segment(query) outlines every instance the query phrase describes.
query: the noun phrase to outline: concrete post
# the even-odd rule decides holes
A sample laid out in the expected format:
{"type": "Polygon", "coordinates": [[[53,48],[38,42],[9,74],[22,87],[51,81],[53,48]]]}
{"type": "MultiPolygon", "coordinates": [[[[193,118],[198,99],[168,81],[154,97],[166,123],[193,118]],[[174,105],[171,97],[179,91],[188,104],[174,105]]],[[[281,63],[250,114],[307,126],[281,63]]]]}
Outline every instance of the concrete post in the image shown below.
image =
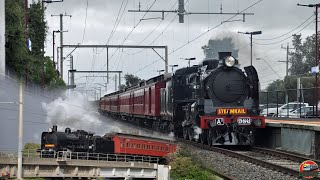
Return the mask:
{"type": "Polygon", "coordinates": [[[18,168],[17,179],[22,179],[22,161],[23,137],[23,87],[22,80],[20,80],[19,87],[19,123],[18,123],[19,125],[18,130],[19,128],[18,137],[18,168]]]}
{"type": "MultiPolygon", "coordinates": [[[[5,0],[1,0],[0,3],[0,74],[6,74],[5,71],[5,66],[6,68],[5,61],[5,0]]],[[[0,77],[4,77],[5,76],[0,76],[0,77]]]]}

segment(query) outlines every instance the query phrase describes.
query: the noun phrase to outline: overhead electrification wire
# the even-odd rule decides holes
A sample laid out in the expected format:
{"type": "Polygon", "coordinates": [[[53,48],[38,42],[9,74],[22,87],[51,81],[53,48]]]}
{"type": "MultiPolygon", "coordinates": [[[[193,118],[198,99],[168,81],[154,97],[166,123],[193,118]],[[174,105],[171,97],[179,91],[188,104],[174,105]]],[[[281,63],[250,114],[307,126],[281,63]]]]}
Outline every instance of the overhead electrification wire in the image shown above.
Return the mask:
{"type": "MultiPolygon", "coordinates": [[[[199,35],[193,39],[191,41],[184,44],[179,47],[168,54],[170,55],[178,51],[184,47],[195,41],[203,36],[209,32],[221,26],[224,23],[221,23],[217,25],[205,32],[199,35]]],[[[254,6],[263,1],[264,0],[258,0],[258,1],[254,3],[238,13],[227,19],[226,21],[230,21],[231,20],[235,17],[241,13],[242,13],[254,6]]]]}
{"type": "MultiPolygon", "coordinates": [[[[129,37],[133,32],[139,25],[142,21],[141,19],[144,19],[147,14],[156,2],[158,0],[154,0],[154,1],[150,7],[148,9],[140,20],[132,29],[122,42],[121,45],[125,44],[124,43],[129,37]]],[[[110,60],[112,59],[115,54],[119,49],[117,49],[112,55],[110,58],[110,60]]]]}
{"type": "Polygon", "coordinates": [[[267,40],[274,40],[282,37],[287,35],[291,33],[303,25],[315,15],[313,13],[310,17],[305,20],[305,21],[295,28],[288,32],[279,36],[272,38],[252,38],[255,40],[262,40],[260,41],[267,40]]]}
{"type": "MultiPolygon", "coordinates": [[[[271,45],[275,44],[280,43],[288,39],[292,38],[292,36],[290,36],[286,37],[286,38],[276,42],[268,43],[257,43],[253,42],[253,44],[260,45],[271,45]]],[[[297,33],[301,32],[303,30],[308,27],[308,26],[314,22],[316,21],[313,20],[305,26],[303,28],[296,32],[297,33]]]]}
{"type": "MultiPolygon", "coordinates": [[[[118,17],[117,18],[116,22],[115,23],[114,27],[108,39],[106,44],[108,44],[112,38],[116,31],[118,26],[119,26],[120,23],[122,18],[127,6],[128,2],[128,0],[127,0],[122,12],[120,17],[118,21],[118,17]]],[[[118,14],[119,17],[119,14],[121,9],[120,7],[118,14]]],[[[122,3],[123,5],[124,0],[122,3]]],[[[120,6],[122,7],[122,5],[120,6]]]]}
{"type": "MultiPolygon", "coordinates": [[[[132,33],[138,26],[141,22],[141,20],[132,28],[132,30],[130,32],[125,38],[122,42],[121,45],[125,44],[124,43],[129,37],[132,33]]],[[[144,18],[156,2],[158,0],[154,0],[154,1],[145,13],[141,19],[142,19],[144,18]]],[[[109,59],[109,61],[111,60],[119,49],[120,48],[116,49],[116,50],[109,59]]],[[[107,64],[106,62],[101,69],[105,69],[104,68],[107,64]]],[[[94,78],[92,82],[95,80],[94,78]]]]}
{"type": "MultiPolygon", "coordinates": [[[[205,32],[199,35],[190,41],[189,41],[186,43],[182,45],[168,54],[169,55],[170,55],[176,52],[186,46],[198,39],[202,37],[202,36],[215,29],[222,25],[223,24],[219,24],[217,25],[205,32]]],[[[234,15],[225,21],[228,21],[232,19],[238,15],[238,14],[242,13],[247,10],[251,8],[259,3],[263,1],[264,0],[259,0],[257,1],[251,5],[234,15]]],[[[141,71],[155,63],[161,60],[161,58],[157,60],[156,60],[142,68],[135,72],[135,74],[141,71]]],[[[175,18],[177,16],[176,14],[175,18]]]]}

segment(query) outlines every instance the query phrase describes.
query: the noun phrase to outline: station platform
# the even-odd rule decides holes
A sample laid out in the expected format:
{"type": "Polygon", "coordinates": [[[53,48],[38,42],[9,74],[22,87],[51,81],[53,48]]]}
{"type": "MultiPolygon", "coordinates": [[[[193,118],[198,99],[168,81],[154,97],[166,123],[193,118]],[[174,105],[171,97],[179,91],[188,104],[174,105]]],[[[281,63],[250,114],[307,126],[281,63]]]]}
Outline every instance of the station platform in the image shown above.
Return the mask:
{"type": "Polygon", "coordinates": [[[320,119],[299,119],[277,118],[273,119],[269,118],[271,119],[266,119],[266,128],[262,129],[258,129],[256,135],[256,144],[260,146],[268,147],[304,155],[314,159],[320,159],[320,119]]]}
{"type": "Polygon", "coordinates": [[[312,130],[316,131],[320,131],[320,119],[266,119],[266,125],[272,127],[290,127],[295,128],[312,130]]]}

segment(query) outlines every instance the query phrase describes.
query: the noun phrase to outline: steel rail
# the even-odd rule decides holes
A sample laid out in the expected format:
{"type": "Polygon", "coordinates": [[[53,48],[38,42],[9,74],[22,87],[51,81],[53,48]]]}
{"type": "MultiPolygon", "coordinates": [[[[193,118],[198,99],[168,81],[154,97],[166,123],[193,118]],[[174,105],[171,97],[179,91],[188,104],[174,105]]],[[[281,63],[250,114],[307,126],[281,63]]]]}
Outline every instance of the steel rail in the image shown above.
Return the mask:
{"type": "Polygon", "coordinates": [[[292,153],[276,150],[266,148],[258,147],[253,147],[252,150],[262,153],[271,155],[273,156],[284,157],[288,159],[293,161],[297,161],[301,163],[306,160],[311,160],[317,163],[318,164],[320,164],[320,161],[318,160],[312,159],[306,156],[299,155],[295,154],[290,154],[292,153]]]}
{"type": "MultiPolygon", "coordinates": [[[[247,162],[253,163],[266,168],[278,171],[297,177],[299,177],[300,173],[298,170],[296,170],[286,167],[275,164],[258,159],[250,156],[235,152],[235,151],[230,150],[218,147],[211,146],[199,143],[192,141],[187,140],[180,138],[176,138],[177,141],[192,145],[196,147],[220,153],[236,158],[243,160],[247,162]]],[[[313,179],[320,179],[319,177],[317,177],[313,179]]]]}

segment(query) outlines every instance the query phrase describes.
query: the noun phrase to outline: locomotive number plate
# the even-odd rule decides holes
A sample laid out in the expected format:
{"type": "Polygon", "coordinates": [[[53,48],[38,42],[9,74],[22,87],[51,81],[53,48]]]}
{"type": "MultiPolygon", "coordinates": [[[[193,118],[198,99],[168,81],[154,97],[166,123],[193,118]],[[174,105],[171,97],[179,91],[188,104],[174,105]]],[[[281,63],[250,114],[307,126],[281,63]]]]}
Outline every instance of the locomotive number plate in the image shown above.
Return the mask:
{"type": "Polygon", "coordinates": [[[224,125],[224,118],[216,118],[215,121],[216,121],[216,125],[224,125]]]}
{"type": "Polygon", "coordinates": [[[237,121],[239,125],[250,125],[252,121],[252,119],[248,117],[246,118],[238,118],[238,120],[237,121]]]}

